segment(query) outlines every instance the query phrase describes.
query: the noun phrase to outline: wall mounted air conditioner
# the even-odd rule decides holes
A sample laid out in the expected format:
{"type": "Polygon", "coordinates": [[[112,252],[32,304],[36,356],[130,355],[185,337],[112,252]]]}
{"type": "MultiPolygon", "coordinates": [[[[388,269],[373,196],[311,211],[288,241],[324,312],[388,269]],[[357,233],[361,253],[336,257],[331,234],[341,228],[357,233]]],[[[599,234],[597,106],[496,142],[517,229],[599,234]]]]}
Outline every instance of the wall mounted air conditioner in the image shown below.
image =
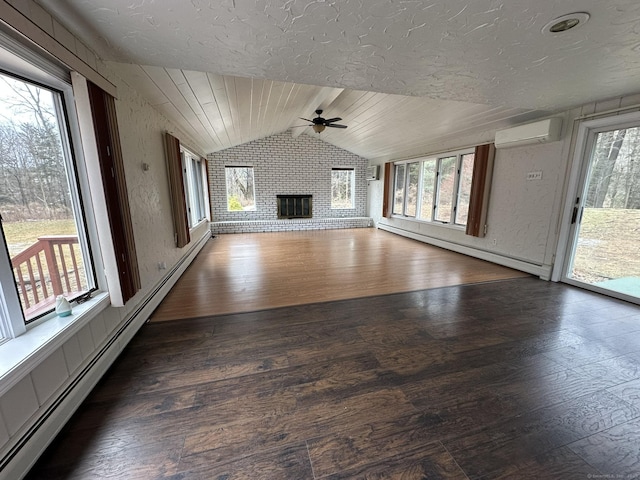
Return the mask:
{"type": "Polygon", "coordinates": [[[497,131],[495,137],[495,148],[506,148],[534,144],[546,143],[556,141],[560,139],[562,124],[562,119],[555,117],[540,121],[503,130],[497,131]]]}
{"type": "Polygon", "coordinates": [[[367,180],[378,180],[379,176],[379,165],[374,165],[367,167],[367,169],[366,174],[367,180]]]}

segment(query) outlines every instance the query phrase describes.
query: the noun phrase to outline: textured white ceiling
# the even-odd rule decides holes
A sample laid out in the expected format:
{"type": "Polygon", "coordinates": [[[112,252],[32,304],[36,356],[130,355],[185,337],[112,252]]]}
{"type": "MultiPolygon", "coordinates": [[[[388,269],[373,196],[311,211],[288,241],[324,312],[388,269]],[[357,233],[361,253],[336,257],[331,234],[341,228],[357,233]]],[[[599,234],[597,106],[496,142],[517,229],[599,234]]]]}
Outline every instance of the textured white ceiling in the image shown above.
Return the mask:
{"type": "MultiPolygon", "coordinates": [[[[184,0],[40,0],[65,26],[83,38],[106,60],[182,71],[205,72],[223,76],[273,80],[286,83],[348,89],[529,110],[556,111],[597,100],[640,91],[640,2],[636,0],[439,0],[435,1],[413,0],[184,0]],[[586,25],[562,34],[543,35],[540,30],[549,20],[574,11],[588,11],[592,17],[586,25]]],[[[310,116],[315,107],[299,112],[298,116],[310,116]]]]}

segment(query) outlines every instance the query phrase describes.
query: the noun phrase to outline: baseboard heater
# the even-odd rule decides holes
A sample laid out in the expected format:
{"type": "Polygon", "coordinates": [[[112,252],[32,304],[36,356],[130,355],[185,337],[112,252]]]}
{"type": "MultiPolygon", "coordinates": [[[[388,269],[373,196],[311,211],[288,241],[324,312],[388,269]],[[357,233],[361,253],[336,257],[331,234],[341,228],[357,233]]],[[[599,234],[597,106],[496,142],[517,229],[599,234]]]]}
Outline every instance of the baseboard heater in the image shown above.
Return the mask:
{"type": "MultiPolygon", "coordinates": [[[[173,281],[174,285],[177,280],[174,276],[178,271],[186,269],[206,242],[211,236],[209,231],[192,248],[147,295],[117,330],[77,375],[59,394],[34,423],[0,461],[0,479],[4,478],[5,470],[28,446],[29,442],[35,441],[44,447],[35,455],[28,455],[30,463],[34,463],[85,399],[120,353],[117,343],[131,337],[125,342],[125,346],[147,319],[147,312],[151,313],[157,306],[164,296],[158,300],[156,296],[173,281]],[[46,428],[50,428],[54,436],[44,439],[35,439],[46,428]],[[89,384],[85,391],[78,387],[84,382],[89,384]],[[57,421],[61,424],[45,425],[57,421]],[[71,405],[64,406],[65,402],[71,402],[71,405]],[[68,414],[65,418],[65,408],[68,414]]],[[[21,471],[18,465],[13,471],[21,471]]],[[[19,473],[25,475],[27,471],[19,473]]]]}

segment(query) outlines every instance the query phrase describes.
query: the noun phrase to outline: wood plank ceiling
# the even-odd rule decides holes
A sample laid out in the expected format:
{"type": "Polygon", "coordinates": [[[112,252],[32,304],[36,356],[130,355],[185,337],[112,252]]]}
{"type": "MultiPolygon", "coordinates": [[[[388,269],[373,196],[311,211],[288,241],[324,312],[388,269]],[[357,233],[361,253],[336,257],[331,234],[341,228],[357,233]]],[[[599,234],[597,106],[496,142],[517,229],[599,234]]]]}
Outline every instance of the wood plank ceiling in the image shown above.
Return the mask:
{"type": "Polygon", "coordinates": [[[405,158],[429,151],[430,146],[458,136],[490,131],[545,116],[548,112],[517,108],[491,106],[426,98],[291,83],[261,79],[220,75],[213,73],[110,62],[110,66],[132,87],[138,91],[156,108],[179,126],[209,153],[221,150],[291,129],[292,135],[305,134],[319,136],[300,117],[309,119],[314,117],[316,108],[324,109],[324,118],[341,117],[347,129],[327,129],[319,135],[322,140],[369,159],[405,158]]]}

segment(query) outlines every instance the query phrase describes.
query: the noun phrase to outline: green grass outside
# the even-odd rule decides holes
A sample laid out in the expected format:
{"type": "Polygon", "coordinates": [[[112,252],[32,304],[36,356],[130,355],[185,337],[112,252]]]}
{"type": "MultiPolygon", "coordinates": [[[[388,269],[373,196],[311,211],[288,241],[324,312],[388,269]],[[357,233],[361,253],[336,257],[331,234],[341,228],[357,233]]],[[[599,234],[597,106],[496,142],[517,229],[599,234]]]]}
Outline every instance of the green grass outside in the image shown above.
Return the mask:
{"type": "MultiPolygon", "coordinates": [[[[599,209],[589,208],[584,210],[579,243],[574,264],[574,278],[591,283],[608,279],[629,276],[640,276],[640,257],[637,253],[640,245],[640,210],[608,209],[599,209]]],[[[77,234],[73,219],[66,220],[32,221],[4,223],[3,226],[11,257],[15,255],[36,242],[38,237],[45,235],[77,234]]]]}
{"type": "Polygon", "coordinates": [[[7,242],[10,255],[12,257],[36,242],[38,237],[46,235],[77,235],[75,223],[73,219],[67,219],[65,220],[54,220],[11,222],[3,223],[3,228],[7,242]]]}
{"type": "MultiPolygon", "coordinates": [[[[73,218],[66,220],[53,220],[8,222],[3,224],[3,229],[7,240],[8,248],[11,258],[37,242],[39,237],[51,235],[78,235],[73,218]]],[[[31,306],[32,310],[25,311],[27,320],[41,313],[41,309],[33,310],[34,306],[40,305],[41,301],[52,294],[53,289],[48,266],[41,254],[43,278],[40,278],[39,271],[33,259],[30,261],[35,281],[35,287],[28,283],[26,285],[26,292],[19,288],[19,295],[24,309],[31,306]],[[47,288],[46,295],[43,288],[47,288]]],[[[69,247],[62,247],[62,254],[70,284],[68,290],[63,280],[63,293],[76,292],[86,290],[87,281],[80,250],[76,244],[72,258],[69,247]],[[73,266],[73,257],[75,257],[80,277],[80,283],[76,282],[75,272],[73,266]]],[[[24,279],[28,281],[29,275],[23,263],[22,274],[24,279]]],[[[42,307],[46,310],[52,307],[48,304],[42,307]]],[[[59,256],[57,248],[55,256],[59,256]]],[[[63,265],[59,262],[58,269],[63,265]]]]}
{"type": "Polygon", "coordinates": [[[628,277],[640,277],[640,256],[638,252],[640,248],[640,210],[599,208],[585,208],[581,224],[579,240],[574,262],[573,278],[590,283],[595,283],[607,280],[628,277]]]}

